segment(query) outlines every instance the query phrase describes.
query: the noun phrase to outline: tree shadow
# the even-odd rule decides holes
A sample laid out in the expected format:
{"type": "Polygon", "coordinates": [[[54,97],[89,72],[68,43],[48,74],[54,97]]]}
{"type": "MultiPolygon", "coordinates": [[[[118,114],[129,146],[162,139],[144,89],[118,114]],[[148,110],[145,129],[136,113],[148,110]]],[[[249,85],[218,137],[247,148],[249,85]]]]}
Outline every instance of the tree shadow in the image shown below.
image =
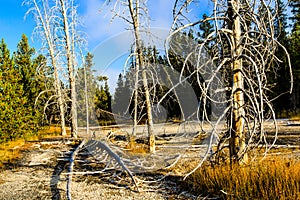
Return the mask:
{"type": "Polygon", "coordinates": [[[60,180],[60,176],[63,171],[65,170],[68,165],[68,162],[66,161],[58,161],[58,162],[54,168],[54,170],[51,176],[50,185],[51,192],[52,196],[52,200],[60,200],[61,198],[60,189],[58,188],[58,184],[60,180]]]}

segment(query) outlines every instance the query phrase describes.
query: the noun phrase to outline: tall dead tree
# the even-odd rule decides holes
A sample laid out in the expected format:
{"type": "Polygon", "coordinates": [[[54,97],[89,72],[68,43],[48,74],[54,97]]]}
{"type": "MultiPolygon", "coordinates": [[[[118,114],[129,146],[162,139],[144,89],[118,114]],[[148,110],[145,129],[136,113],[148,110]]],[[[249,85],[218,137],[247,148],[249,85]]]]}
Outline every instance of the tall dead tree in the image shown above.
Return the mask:
{"type": "Polygon", "coordinates": [[[54,80],[54,85],[58,103],[60,114],[60,118],[62,134],[64,136],[66,135],[65,116],[65,111],[63,94],[62,90],[61,81],[59,74],[59,60],[58,62],[59,56],[59,47],[56,41],[57,37],[55,30],[56,29],[55,24],[56,26],[55,19],[55,6],[51,5],[48,0],[40,0],[42,1],[34,0],[30,0],[22,2],[30,7],[30,8],[26,14],[32,13],[36,21],[36,26],[34,32],[38,38],[42,38],[43,46],[43,50],[45,51],[46,57],[53,68],[54,80]]]}
{"type": "MultiPolygon", "coordinates": [[[[143,54],[142,49],[140,34],[140,25],[139,16],[141,12],[140,11],[141,8],[139,4],[139,0],[136,0],[134,4],[133,0],[128,0],[128,4],[132,21],[133,29],[135,37],[135,51],[137,55],[136,62],[137,68],[137,72],[140,67],[141,67],[142,73],[142,78],[146,101],[147,119],[148,129],[149,145],[149,149],[151,153],[155,153],[155,138],[153,132],[153,127],[152,108],[150,99],[150,95],[148,87],[147,76],[145,69],[143,54]]],[[[137,112],[136,109],[135,112],[137,112]]],[[[136,119],[135,122],[136,124],[136,119]]]]}
{"type": "MultiPolygon", "coordinates": [[[[235,162],[244,163],[248,162],[248,157],[247,152],[256,147],[261,145],[265,147],[265,153],[274,145],[277,137],[277,127],[275,115],[272,105],[272,100],[268,98],[268,94],[272,91],[272,84],[270,84],[270,71],[276,71],[277,63],[281,62],[281,58],[277,58],[275,54],[277,48],[282,48],[286,53],[287,60],[289,61],[289,56],[284,46],[278,42],[274,29],[274,21],[276,17],[277,1],[273,0],[262,0],[258,1],[246,0],[216,0],[211,3],[213,10],[211,16],[204,19],[194,20],[190,20],[186,11],[191,6],[197,6],[193,0],[176,0],[173,11],[174,17],[174,21],[171,33],[167,41],[167,51],[172,49],[172,40],[176,34],[187,32],[191,29],[195,29],[199,24],[210,21],[214,26],[214,30],[204,38],[200,44],[195,44],[194,39],[190,42],[195,46],[194,51],[185,52],[185,64],[181,67],[186,68],[189,62],[194,68],[193,74],[197,74],[199,87],[201,88],[203,102],[210,101],[210,106],[212,110],[222,104],[226,106],[221,110],[216,109],[218,112],[211,114],[215,117],[212,120],[206,117],[202,117],[207,120],[211,126],[212,137],[217,138],[217,150],[214,155],[220,155],[219,152],[229,152],[225,150],[229,146],[230,161],[235,162]],[[268,135],[264,128],[267,119],[272,122],[276,131],[273,135],[274,140],[267,139],[268,135]],[[209,56],[208,60],[203,59],[206,46],[210,46],[209,56]],[[226,130],[218,128],[224,122],[224,118],[226,122],[225,124],[226,130]],[[207,67],[209,63],[213,63],[213,67],[207,67]]],[[[292,89],[293,81],[290,64],[291,83],[290,92],[292,89]]],[[[207,152],[213,151],[211,142],[207,152]]],[[[208,110],[204,110],[203,115],[207,116],[208,110]]],[[[180,51],[175,53],[182,55],[180,51]]],[[[208,158],[208,154],[203,158],[208,158]]],[[[170,66],[172,64],[169,59],[170,66]]]]}
{"type": "Polygon", "coordinates": [[[125,9],[120,12],[113,9],[113,13],[116,15],[113,17],[119,17],[129,23],[132,29],[134,36],[134,50],[133,55],[135,59],[135,69],[136,75],[135,73],[134,104],[135,104],[134,109],[133,132],[132,136],[136,136],[136,129],[138,122],[137,112],[138,112],[137,106],[138,100],[137,102],[137,98],[139,86],[138,84],[140,71],[141,71],[142,85],[145,95],[146,112],[147,116],[148,136],[149,149],[150,153],[155,153],[155,137],[153,132],[154,126],[153,128],[152,106],[147,78],[147,72],[146,74],[147,69],[144,61],[143,54],[143,47],[142,43],[141,34],[142,23],[146,23],[149,19],[147,15],[147,8],[146,1],[142,0],[126,0],[128,1],[117,0],[115,4],[116,6],[118,3],[125,9]],[[143,21],[140,20],[141,16],[144,16],[143,21]]]}
{"type": "Polygon", "coordinates": [[[65,124],[65,105],[68,105],[69,100],[71,102],[70,108],[71,112],[71,136],[77,138],[77,115],[76,85],[75,81],[77,65],[80,59],[76,59],[78,54],[81,59],[80,53],[82,53],[82,48],[84,48],[85,43],[81,36],[78,33],[78,29],[80,22],[77,12],[77,8],[73,0],[27,0],[23,3],[31,7],[27,13],[33,13],[36,20],[37,26],[35,30],[44,41],[43,41],[45,53],[48,57],[54,69],[55,88],[57,95],[60,112],[63,135],[66,135],[65,124]],[[67,77],[70,89],[70,94],[71,98],[70,100],[63,99],[61,86],[61,82],[64,82],[63,77],[67,77]]]}
{"type": "Polygon", "coordinates": [[[248,162],[247,153],[245,151],[246,145],[244,129],[245,128],[244,93],[244,78],[242,73],[243,71],[243,61],[240,55],[242,54],[241,33],[242,35],[241,25],[241,21],[239,13],[242,8],[241,4],[239,0],[228,1],[228,16],[229,20],[228,29],[232,31],[232,35],[231,39],[232,45],[230,50],[231,50],[233,58],[232,64],[233,80],[232,87],[233,103],[233,120],[230,141],[229,140],[230,156],[233,159],[239,159],[243,162],[248,162]]]}
{"type": "Polygon", "coordinates": [[[76,19],[76,9],[73,0],[59,0],[59,10],[61,14],[62,21],[63,39],[63,47],[65,50],[66,57],[67,63],[69,83],[70,84],[71,102],[71,131],[72,137],[77,138],[77,107],[75,81],[75,45],[76,25],[78,22],[76,19]]]}

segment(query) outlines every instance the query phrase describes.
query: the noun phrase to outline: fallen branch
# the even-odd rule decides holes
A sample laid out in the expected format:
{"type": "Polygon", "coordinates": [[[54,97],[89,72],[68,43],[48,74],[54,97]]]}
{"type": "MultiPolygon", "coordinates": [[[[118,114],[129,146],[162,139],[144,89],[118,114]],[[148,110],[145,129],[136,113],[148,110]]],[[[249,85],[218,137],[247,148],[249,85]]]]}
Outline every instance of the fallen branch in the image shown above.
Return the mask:
{"type": "MultiPolygon", "coordinates": [[[[120,156],[113,152],[109,146],[104,143],[100,141],[92,140],[90,140],[87,144],[86,146],[91,146],[93,145],[96,150],[100,150],[99,149],[106,152],[110,157],[116,161],[119,166],[125,171],[126,171],[132,180],[138,191],[139,191],[139,189],[133,174],[127,166],[125,165],[120,156]]],[[[92,149],[89,149],[89,150],[93,156],[92,149]]]]}
{"type": "Polygon", "coordinates": [[[83,140],[80,145],[78,145],[72,153],[71,153],[69,161],[70,161],[70,164],[68,172],[67,187],[67,199],[70,200],[72,199],[71,194],[72,175],[73,171],[75,158],[79,151],[87,141],[85,140],[83,140]]]}

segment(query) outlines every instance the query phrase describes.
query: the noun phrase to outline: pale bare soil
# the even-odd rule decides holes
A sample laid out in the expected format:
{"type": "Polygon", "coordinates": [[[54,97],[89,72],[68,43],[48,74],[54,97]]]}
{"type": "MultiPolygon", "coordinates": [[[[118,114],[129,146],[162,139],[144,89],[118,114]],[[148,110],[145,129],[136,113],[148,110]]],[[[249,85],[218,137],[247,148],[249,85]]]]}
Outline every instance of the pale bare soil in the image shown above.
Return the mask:
{"type": "MultiPolygon", "coordinates": [[[[1,171],[0,176],[0,200],[39,199],[67,199],[66,194],[66,181],[67,177],[66,173],[69,166],[69,162],[58,159],[65,157],[73,148],[67,140],[58,140],[60,141],[38,142],[32,142],[32,148],[23,152],[23,158],[14,163],[7,166],[7,169],[1,171]]],[[[124,176],[128,183],[118,184],[108,177],[97,175],[83,175],[73,176],[71,191],[72,199],[122,200],[125,199],[129,200],[133,199],[137,200],[152,199],[196,199],[192,195],[180,190],[176,187],[176,183],[180,179],[176,177],[169,177],[162,180],[161,185],[157,185],[153,187],[143,188],[138,192],[132,183],[124,176]]],[[[161,176],[158,174],[152,174],[148,176],[161,176]]],[[[144,177],[148,175],[139,175],[144,177]]],[[[79,163],[77,167],[81,167],[79,163]]]]}
{"type": "MultiPolygon", "coordinates": [[[[57,140],[46,141],[48,140],[29,142],[32,147],[22,151],[22,159],[8,165],[0,172],[0,199],[6,200],[21,199],[67,199],[66,194],[67,174],[69,166],[69,161],[64,159],[69,157],[68,153],[73,151],[78,142],[67,139],[58,138],[57,140]]],[[[142,186],[139,193],[126,174],[120,176],[124,177],[123,183],[117,182],[109,176],[113,175],[108,173],[107,175],[101,175],[97,174],[91,175],[73,175],[71,190],[72,199],[106,199],[110,200],[133,199],[139,200],[150,199],[198,199],[187,191],[188,188],[183,187],[180,181],[182,177],[180,173],[175,173],[171,176],[167,176],[158,183],[148,187],[142,186]]],[[[277,143],[280,147],[293,147],[299,154],[300,136],[300,126],[297,124],[290,124],[283,120],[279,122],[279,134],[277,143]]],[[[158,179],[166,175],[158,170],[152,173],[136,174],[137,178],[143,179],[156,178],[158,179]]],[[[159,133],[164,134],[171,132],[177,132],[183,128],[178,125],[171,124],[161,127],[159,133]]],[[[77,171],[91,171],[92,164],[87,167],[80,163],[76,163],[77,171]]],[[[272,134],[274,131],[271,125],[267,123],[266,131],[270,133],[269,139],[272,139],[272,134]]],[[[112,132],[118,132],[119,129],[113,128],[106,128],[105,137],[112,132]]],[[[166,150],[173,151],[176,149],[160,147],[161,151],[167,153],[166,150]]],[[[192,125],[192,128],[188,130],[192,133],[197,129],[197,125],[192,125]]],[[[175,141],[170,140],[166,144],[170,146],[175,141]]],[[[178,141],[174,145],[182,145],[178,141]]],[[[187,130],[188,126],[183,129],[187,130]]]]}

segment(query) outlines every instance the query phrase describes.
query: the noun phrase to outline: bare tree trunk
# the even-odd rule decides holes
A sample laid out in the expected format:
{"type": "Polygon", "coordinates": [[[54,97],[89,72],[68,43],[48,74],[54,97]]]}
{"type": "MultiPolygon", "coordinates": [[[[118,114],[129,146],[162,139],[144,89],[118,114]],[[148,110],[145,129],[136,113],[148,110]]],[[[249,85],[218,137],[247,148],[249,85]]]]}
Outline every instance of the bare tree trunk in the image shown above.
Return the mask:
{"type": "MultiPolygon", "coordinates": [[[[70,23],[68,21],[68,15],[66,5],[64,0],[60,0],[61,8],[61,12],[63,19],[63,24],[65,40],[65,46],[67,62],[69,78],[71,95],[71,135],[72,137],[77,138],[77,115],[76,102],[77,104],[76,97],[76,93],[74,65],[74,59],[73,55],[72,50],[74,51],[74,49],[72,49],[72,43],[75,42],[71,40],[69,26],[70,28],[70,23]]],[[[76,30],[70,30],[74,32],[76,30]]]]}
{"type": "Polygon", "coordinates": [[[149,152],[151,153],[155,153],[155,137],[153,132],[154,128],[153,121],[152,112],[152,108],[150,99],[150,95],[148,86],[147,79],[146,71],[144,69],[142,72],[143,87],[144,86],[146,101],[147,119],[148,128],[148,132],[149,148],[149,152]]]}
{"type": "Polygon", "coordinates": [[[233,78],[233,85],[232,89],[233,97],[233,121],[230,142],[230,157],[233,162],[239,161],[241,163],[248,163],[248,157],[245,151],[246,146],[244,129],[245,123],[244,98],[244,93],[243,95],[244,87],[244,79],[242,73],[243,64],[242,59],[238,58],[242,54],[241,37],[241,26],[240,22],[239,11],[241,4],[239,0],[228,1],[229,11],[229,17],[231,20],[229,29],[231,29],[233,33],[231,52],[234,60],[232,64],[233,78]]]}
{"type": "Polygon", "coordinates": [[[66,131],[65,120],[65,112],[63,99],[62,94],[60,81],[57,68],[56,66],[56,62],[54,56],[54,54],[50,52],[53,52],[50,47],[49,52],[51,56],[52,64],[54,70],[55,84],[55,89],[58,96],[58,102],[60,113],[61,126],[62,136],[66,136],[67,135],[66,131]]]}
{"type": "MultiPolygon", "coordinates": [[[[259,1],[229,0],[223,1],[213,1],[213,13],[210,17],[195,21],[189,18],[185,10],[189,10],[190,7],[194,8],[196,1],[190,0],[185,0],[181,1],[175,1],[173,12],[174,18],[173,26],[174,32],[169,36],[170,42],[174,34],[188,32],[191,27],[195,27],[202,23],[205,28],[207,22],[213,22],[213,28],[208,35],[201,36],[202,41],[196,49],[201,57],[203,48],[207,46],[211,48],[209,52],[213,64],[216,60],[217,65],[215,69],[213,67],[207,70],[201,61],[194,72],[203,74],[213,72],[214,76],[219,78],[204,78],[204,87],[202,100],[210,100],[210,108],[215,108],[217,112],[212,112],[218,120],[211,121],[210,119],[206,119],[212,126],[211,142],[205,155],[197,167],[200,167],[212,149],[211,145],[215,137],[219,138],[216,153],[216,159],[223,154],[223,150],[229,146],[230,161],[241,164],[249,161],[247,152],[251,150],[250,146],[259,145],[266,145],[264,156],[276,142],[278,130],[275,111],[271,103],[275,98],[269,99],[269,95],[273,88],[274,81],[273,77],[269,77],[268,72],[274,70],[275,73],[279,66],[278,64],[286,60],[291,80],[290,89],[293,89],[293,82],[292,69],[288,52],[284,45],[279,42],[277,36],[275,29],[276,17],[279,13],[277,1],[273,0],[259,1]],[[264,130],[266,115],[273,122],[273,126],[275,130],[274,139],[270,145],[267,131],[264,130]],[[225,125],[223,119],[227,116],[227,120],[226,131],[217,130],[219,125],[225,125]],[[275,54],[278,48],[284,52],[284,56],[279,57],[275,54]],[[210,90],[216,88],[218,95],[214,95],[210,90]]],[[[204,109],[203,114],[207,115],[210,111],[204,109]]],[[[277,98],[286,93],[284,92],[275,97],[277,98]]],[[[187,56],[184,61],[189,61],[187,56]]],[[[201,82],[197,82],[200,87],[201,82]]],[[[209,25],[206,28],[210,29],[209,25]]],[[[169,59],[169,64],[172,65],[169,59]]]]}
{"type": "Polygon", "coordinates": [[[54,70],[55,84],[55,89],[57,93],[58,97],[58,103],[60,111],[60,115],[61,125],[62,136],[66,136],[67,135],[66,131],[65,120],[65,113],[64,104],[62,96],[61,86],[59,77],[58,72],[56,65],[55,58],[52,57],[54,57],[51,49],[50,47],[49,52],[52,58],[52,65],[54,70]]]}
{"type": "Polygon", "coordinates": [[[61,126],[62,136],[66,136],[65,115],[64,103],[62,95],[60,79],[59,77],[57,61],[55,49],[56,48],[54,40],[55,37],[51,31],[52,29],[52,25],[50,20],[53,16],[48,13],[50,11],[45,9],[49,9],[49,8],[45,1],[42,1],[42,7],[43,9],[40,8],[35,0],[32,1],[36,13],[35,15],[38,25],[39,23],[42,29],[41,33],[43,38],[46,40],[47,47],[54,72],[54,85],[56,93],[58,97],[58,102],[60,113],[61,126]]]}
{"type": "Polygon", "coordinates": [[[139,26],[140,26],[139,17],[140,12],[139,11],[140,7],[139,6],[139,0],[136,0],[136,4],[134,9],[134,5],[133,0],[128,0],[131,17],[133,22],[133,26],[135,38],[136,49],[137,57],[137,61],[136,66],[137,64],[137,69],[141,68],[142,70],[142,77],[143,85],[145,93],[146,100],[147,120],[148,130],[149,150],[150,153],[155,153],[155,138],[153,132],[153,123],[152,110],[151,105],[150,96],[147,79],[147,75],[145,69],[143,57],[142,47],[141,44],[139,26]]]}
{"type": "Polygon", "coordinates": [[[86,67],[84,64],[84,81],[85,87],[84,85],[85,98],[86,114],[86,128],[87,134],[88,136],[90,132],[89,129],[89,104],[88,99],[89,101],[88,96],[87,81],[87,74],[86,67]]]}
{"type": "MultiPolygon", "coordinates": [[[[133,128],[132,137],[130,138],[130,142],[132,142],[132,141],[136,136],[137,129],[138,113],[138,87],[139,71],[139,65],[140,64],[136,63],[135,70],[135,77],[134,94],[134,115],[133,128]]],[[[136,50],[135,51],[136,53],[136,50]]]]}

